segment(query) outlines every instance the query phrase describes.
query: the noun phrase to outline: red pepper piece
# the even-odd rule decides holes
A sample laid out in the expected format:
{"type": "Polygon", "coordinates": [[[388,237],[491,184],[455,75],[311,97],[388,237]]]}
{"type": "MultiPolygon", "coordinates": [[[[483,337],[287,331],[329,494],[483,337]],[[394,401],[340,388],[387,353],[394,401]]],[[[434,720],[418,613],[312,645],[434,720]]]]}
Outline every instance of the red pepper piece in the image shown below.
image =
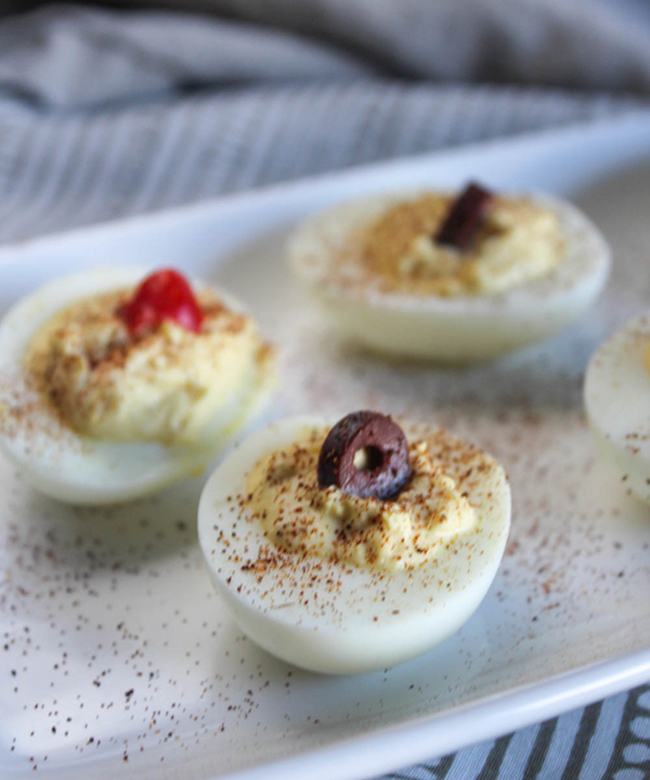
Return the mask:
{"type": "Polygon", "coordinates": [[[199,332],[203,322],[203,313],[191,287],[183,275],[172,269],[163,269],[148,276],[139,286],[132,299],[123,305],[119,311],[119,316],[124,320],[131,335],[138,336],[156,328],[165,320],[171,320],[190,331],[199,332]]]}

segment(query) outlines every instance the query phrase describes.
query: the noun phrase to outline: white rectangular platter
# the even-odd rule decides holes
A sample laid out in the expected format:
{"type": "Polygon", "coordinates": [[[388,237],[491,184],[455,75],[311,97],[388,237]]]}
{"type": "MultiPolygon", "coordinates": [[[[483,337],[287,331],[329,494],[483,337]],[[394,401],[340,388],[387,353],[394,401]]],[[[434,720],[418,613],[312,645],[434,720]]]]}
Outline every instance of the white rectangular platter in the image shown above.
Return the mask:
{"type": "Polygon", "coordinates": [[[271,417],[310,410],[335,414],[369,407],[449,426],[488,449],[504,463],[511,477],[515,509],[511,539],[500,573],[481,608],[459,634],[421,658],[386,672],[349,678],[322,677],[292,669],[266,655],[241,635],[210,586],[197,545],[194,514],[203,480],[187,481],[149,500],[105,510],[72,509],[37,496],[5,460],[0,460],[0,551],[2,570],[0,601],[0,773],[3,777],[98,778],[363,778],[404,766],[537,721],[650,679],[650,511],[628,495],[615,474],[595,456],[581,408],[581,381],[588,358],[607,334],[649,304],[650,286],[650,112],[627,118],[359,169],[147,217],[0,249],[0,311],[47,279],[84,267],[114,263],[173,265],[231,289],[248,304],[280,351],[282,383],[271,417]],[[288,231],[303,217],[334,202],[382,190],[461,184],[471,177],[497,189],[544,190],[571,198],[599,225],[614,249],[614,271],[605,295],[588,317],[551,342],[499,361],[462,370],[380,360],[337,341],[283,268],[283,247],[288,231]]]}

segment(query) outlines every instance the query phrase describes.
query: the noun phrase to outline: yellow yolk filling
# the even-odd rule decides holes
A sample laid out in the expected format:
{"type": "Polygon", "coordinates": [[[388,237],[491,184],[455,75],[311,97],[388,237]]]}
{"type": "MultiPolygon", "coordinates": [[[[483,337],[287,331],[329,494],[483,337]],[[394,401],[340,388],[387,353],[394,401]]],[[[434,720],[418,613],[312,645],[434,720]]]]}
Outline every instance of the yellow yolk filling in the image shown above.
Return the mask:
{"type": "MultiPolygon", "coordinates": [[[[433,192],[394,205],[365,229],[360,236],[357,255],[362,271],[368,279],[378,282],[384,292],[398,291],[418,295],[436,295],[445,297],[496,294],[541,278],[551,272],[565,257],[564,239],[558,217],[552,210],[522,198],[494,197],[476,239],[470,248],[464,251],[436,243],[433,239],[444,219],[453,200],[450,196],[433,192]]],[[[350,261],[347,257],[340,259],[341,264],[350,261]]]]}
{"type": "Polygon", "coordinates": [[[434,559],[440,547],[473,528],[476,522],[475,511],[454,480],[444,472],[442,464],[431,451],[425,440],[410,445],[411,479],[395,498],[389,501],[346,494],[336,487],[319,488],[317,476],[317,460],[327,430],[313,432],[305,439],[273,452],[259,461],[248,476],[245,496],[241,498],[250,514],[260,522],[266,535],[275,546],[285,552],[314,556],[383,571],[396,571],[421,565],[434,559]]]}
{"type": "Polygon", "coordinates": [[[132,297],[134,290],[126,289],[85,298],[56,315],[37,332],[29,346],[25,361],[30,383],[43,394],[57,410],[65,424],[81,434],[107,440],[159,442],[163,444],[209,446],[212,427],[220,410],[235,417],[241,394],[249,392],[272,361],[272,350],[260,337],[251,319],[229,309],[210,292],[198,295],[204,314],[203,328],[196,334],[169,320],[143,337],[132,338],[118,313],[120,306],[132,297]]]}

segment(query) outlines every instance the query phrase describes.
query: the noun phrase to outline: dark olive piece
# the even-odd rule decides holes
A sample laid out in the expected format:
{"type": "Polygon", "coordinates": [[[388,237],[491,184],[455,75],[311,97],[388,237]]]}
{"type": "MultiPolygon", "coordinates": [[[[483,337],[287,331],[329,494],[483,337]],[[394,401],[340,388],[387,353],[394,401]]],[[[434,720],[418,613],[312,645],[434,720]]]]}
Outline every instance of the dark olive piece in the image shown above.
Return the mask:
{"type": "Polygon", "coordinates": [[[388,416],[370,411],[358,411],[345,416],[331,429],[322,445],[317,466],[319,487],[337,486],[346,493],[365,498],[373,497],[384,500],[394,497],[408,482],[410,475],[409,453],[407,440],[401,428],[388,416]]]}
{"type": "Polygon", "coordinates": [[[476,237],[487,215],[488,209],[493,196],[491,192],[474,183],[470,183],[452,203],[446,216],[434,237],[435,243],[453,247],[462,251],[470,248],[476,237]]]}

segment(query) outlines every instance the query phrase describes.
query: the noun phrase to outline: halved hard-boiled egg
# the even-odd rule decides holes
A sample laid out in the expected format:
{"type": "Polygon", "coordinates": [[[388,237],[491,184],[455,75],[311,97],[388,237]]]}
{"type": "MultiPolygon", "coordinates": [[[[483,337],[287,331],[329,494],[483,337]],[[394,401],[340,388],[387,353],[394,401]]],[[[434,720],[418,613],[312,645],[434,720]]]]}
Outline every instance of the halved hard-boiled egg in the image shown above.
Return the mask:
{"type": "Polygon", "coordinates": [[[243,631],[257,644],[283,660],[312,671],[336,674],[367,672],[397,664],[421,654],[453,634],[479,606],[495,576],[503,554],[510,525],[511,499],[505,470],[489,456],[445,431],[408,423],[401,428],[391,418],[372,412],[357,412],[345,417],[333,427],[318,417],[299,417],[274,423],[238,445],[218,467],[206,485],[199,505],[199,539],[212,580],[243,631]]]}
{"type": "Polygon", "coordinates": [[[650,313],[643,313],[611,336],[597,351],[592,358],[586,373],[584,392],[585,405],[589,423],[600,451],[620,472],[626,486],[645,502],[650,503],[650,313]]]}
{"type": "Polygon", "coordinates": [[[233,436],[267,399],[274,384],[274,355],[238,302],[226,293],[199,283],[191,285],[178,272],[168,269],[150,274],[142,268],[124,266],[84,271],[52,281],[17,303],[0,323],[0,445],[26,478],[39,491],[69,503],[99,505],[143,496],[186,476],[196,474],[231,442],[233,436]]]}
{"type": "Polygon", "coordinates": [[[340,205],[305,222],[291,237],[288,248],[289,265],[344,337],[380,352],[406,357],[460,363],[490,358],[550,337],[582,315],[598,296],[608,278],[610,251],[598,229],[576,208],[556,197],[494,194],[477,185],[470,185],[459,195],[435,191],[372,197],[340,205]]]}

